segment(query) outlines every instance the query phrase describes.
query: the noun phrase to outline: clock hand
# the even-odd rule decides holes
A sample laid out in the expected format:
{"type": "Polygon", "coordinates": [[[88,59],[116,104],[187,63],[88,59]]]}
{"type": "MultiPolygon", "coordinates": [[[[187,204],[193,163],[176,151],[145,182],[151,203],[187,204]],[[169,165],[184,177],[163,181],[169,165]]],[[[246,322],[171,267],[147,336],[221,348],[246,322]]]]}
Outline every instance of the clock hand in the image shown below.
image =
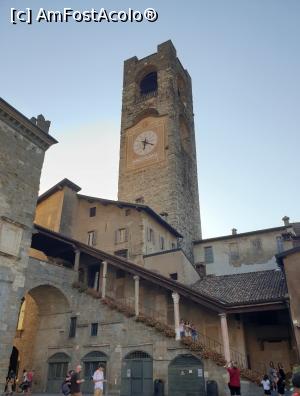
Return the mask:
{"type": "Polygon", "coordinates": [[[154,144],[150,142],[149,142],[145,139],[144,141],[140,141],[144,144],[144,149],[146,145],[146,144],[154,146],[154,144]]]}

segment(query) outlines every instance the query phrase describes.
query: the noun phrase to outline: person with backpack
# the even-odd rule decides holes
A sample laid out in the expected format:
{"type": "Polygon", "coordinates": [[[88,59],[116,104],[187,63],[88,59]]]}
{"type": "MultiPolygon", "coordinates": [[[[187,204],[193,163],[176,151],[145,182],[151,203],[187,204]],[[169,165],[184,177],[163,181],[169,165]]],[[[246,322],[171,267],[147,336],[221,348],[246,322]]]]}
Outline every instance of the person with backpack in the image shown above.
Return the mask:
{"type": "Polygon", "coordinates": [[[64,396],[66,396],[70,395],[71,391],[70,392],[71,383],[71,379],[73,372],[73,370],[70,370],[67,375],[64,381],[61,386],[61,390],[64,396]]]}

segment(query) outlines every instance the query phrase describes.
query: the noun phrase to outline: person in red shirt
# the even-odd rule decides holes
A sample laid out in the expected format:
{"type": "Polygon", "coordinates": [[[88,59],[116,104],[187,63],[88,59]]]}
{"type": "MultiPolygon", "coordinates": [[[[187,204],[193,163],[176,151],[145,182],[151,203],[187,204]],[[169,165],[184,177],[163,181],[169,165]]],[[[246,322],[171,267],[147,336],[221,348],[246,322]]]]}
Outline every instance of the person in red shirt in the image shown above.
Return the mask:
{"type": "Polygon", "coordinates": [[[237,366],[237,364],[236,362],[232,362],[227,366],[226,366],[229,376],[229,381],[228,385],[232,396],[234,395],[239,396],[241,395],[240,384],[240,370],[237,366]]]}
{"type": "Polygon", "coordinates": [[[300,396],[300,372],[298,372],[294,374],[292,378],[292,384],[294,388],[294,391],[293,396],[300,396]]]}

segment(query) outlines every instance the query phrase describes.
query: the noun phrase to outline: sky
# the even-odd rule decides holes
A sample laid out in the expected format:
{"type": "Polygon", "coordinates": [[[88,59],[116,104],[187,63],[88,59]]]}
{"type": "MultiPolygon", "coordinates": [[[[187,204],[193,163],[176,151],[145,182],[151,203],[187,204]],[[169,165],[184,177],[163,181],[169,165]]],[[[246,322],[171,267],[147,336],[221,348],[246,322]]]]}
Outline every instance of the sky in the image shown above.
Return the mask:
{"type": "Polygon", "coordinates": [[[294,0],[140,0],[0,0],[0,41],[1,45],[0,78],[0,95],[13,106],[30,118],[41,113],[52,122],[50,132],[60,143],[51,147],[46,154],[41,180],[40,194],[65,177],[80,185],[84,194],[113,199],[117,198],[118,167],[123,61],[133,56],[141,58],[155,52],[158,44],[171,39],[177,50],[178,57],[192,76],[196,135],[199,191],[203,238],[230,234],[233,226],[241,232],[283,225],[281,219],[286,214],[294,221],[300,221],[299,149],[300,145],[300,0],[294,0]],[[80,10],[99,9],[118,10],[155,8],[158,14],[157,22],[127,23],[34,23],[30,26],[24,23],[10,24],[10,10],[31,8],[34,16],[41,7],[47,10],[61,10],[65,7],[80,10]]]}

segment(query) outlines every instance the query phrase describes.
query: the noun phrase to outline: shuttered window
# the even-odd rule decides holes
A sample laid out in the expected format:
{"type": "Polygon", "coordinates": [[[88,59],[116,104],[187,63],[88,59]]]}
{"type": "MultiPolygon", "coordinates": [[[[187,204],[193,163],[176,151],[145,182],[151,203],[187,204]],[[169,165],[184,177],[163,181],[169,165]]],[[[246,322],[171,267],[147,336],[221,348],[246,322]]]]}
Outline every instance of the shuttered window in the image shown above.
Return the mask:
{"type": "Polygon", "coordinates": [[[89,246],[93,246],[96,245],[96,231],[89,231],[87,234],[87,243],[89,246]]]}
{"type": "Polygon", "coordinates": [[[121,228],[117,230],[116,229],[115,236],[115,242],[116,244],[121,243],[127,242],[128,240],[128,233],[129,233],[127,228],[121,228]]]}
{"type": "Polygon", "coordinates": [[[213,247],[211,246],[206,246],[208,247],[204,247],[204,259],[205,263],[213,263],[214,261],[213,251],[213,247]]]}
{"type": "Polygon", "coordinates": [[[147,241],[149,242],[153,242],[151,243],[155,244],[155,240],[154,231],[152,228],[148,227],[147,230],[147,241]]]}

